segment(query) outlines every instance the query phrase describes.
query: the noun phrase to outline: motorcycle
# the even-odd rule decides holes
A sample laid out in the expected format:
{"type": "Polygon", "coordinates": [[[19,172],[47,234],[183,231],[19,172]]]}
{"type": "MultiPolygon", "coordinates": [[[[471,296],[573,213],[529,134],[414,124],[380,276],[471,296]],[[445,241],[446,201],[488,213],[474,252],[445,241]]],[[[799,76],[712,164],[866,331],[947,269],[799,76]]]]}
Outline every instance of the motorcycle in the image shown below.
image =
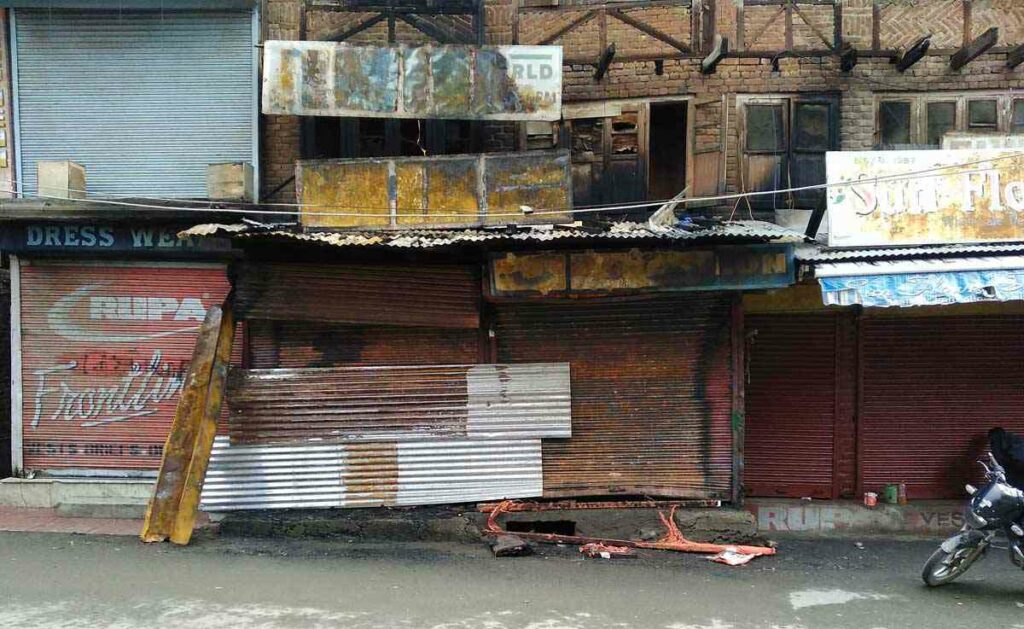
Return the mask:
{"type": "Polygon", "coordinates": [[[1008,483],[1005,470],[990,452],[986,460],[977,461],[985,468],[986,484],[979,489],[969,484],[965,488],[971,499],[965,513],[965,523],[960,532],[945,540],[926,562],[922,572],[922,578],[929,587],[937,587],[950,583],[966,572],[977,560],[985,555],[1001,532],[1007,538],[1010,559],[1017,567],[1024,568],[1024,528],[1018,522],[1024,514],[1024,492],[1008,483]]]}

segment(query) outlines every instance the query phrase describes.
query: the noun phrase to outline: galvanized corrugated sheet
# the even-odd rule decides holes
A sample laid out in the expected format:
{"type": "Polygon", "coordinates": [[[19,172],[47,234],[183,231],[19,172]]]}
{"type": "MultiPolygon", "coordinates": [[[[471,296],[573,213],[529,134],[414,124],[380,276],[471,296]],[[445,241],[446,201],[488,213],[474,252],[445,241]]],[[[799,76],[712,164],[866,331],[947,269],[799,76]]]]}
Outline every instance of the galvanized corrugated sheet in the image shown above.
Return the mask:
{"type": "Polygon", "coordinates": [[[496,304],[496,334],[500,362],[570,362],[571,370],[573,438],[544,442],[544,489],[547,496],[638,494],[707,498],[729,498],[732,475],[732,341],[731,297],[720,292],[694,296],[633,300],[564,300],[559,302],[496,304]]]}
{"type": "Polygon", "coordinates": [[[963,496],[963,484],[976,476],[979,469],[975,462],[987,447],[987,430],[998,425],[1015,432],[1024,432],[1024,316],[952,316],[946,317],[866,317],[861,319],[862,366],[859,458],[862,490],[877,491],[890,483],[907,482],[909,497],[919,499],[959,498],[963,496]]]}
{"type": "Polygon", "coordinates": [[[229,445],[227,437],[217,437],[202,494],[201,507],[208,512],[247,509],[400,506],[443,504],[539,496],[542,492],[541,447],[539,440],[507,441],[432,441],[397,443],[267,446],[229,445]]]}
{"type": "Polygon", "coordinates": [[[236,285],[236,308],[240,319],[262,319],[286,321],[312,321],[341,323],[440,327],[445,328],[479,328],[480,279],[476,268],[464,266],[322,265],[276,263],[272,264],[246,264],[239,269],[236,285]]]}
{"type": "Polygon", "coordinates": [[[973,254],[982,255],[997,255],[1007,253],[1018,253],[1024,251],[1024,244],[998,243],[994,244],[925,246],[896,248],[850,249],[833,249],[817,246],[798,246],[795,251],[796,258],[801,262],[810,263],[867,260],[887,258],[895,259],[904,258],[908,259],[923,258],[940,258],[945,256],[973,254]]]}
{"type": "Polygon", "coordinates": [[[22,380],[24,464],[25,470],[66,468],[150,470],[158,467],[200,325],[209,307],[222,302],[230,288],[222,265],[173,263],[157,264],[119,264],[53,263],[21,261],[22,380]]]}
{"type": "Polygon", "coordinates": [[[89,192],[122,196],[206,197],[206,164],[253,160],[255,134],[252,11],[225,12],[20,10],[16,10],[17,82],[22,184],[25,192],[36,193],[36,162],[43,160],[71,160],[86,166],[89,192]]]}
{"type": "Polygon", "coordinates": [[[521,364],[517,365],[446,365],[407,367],[354,367],[348,368],[237,370],[230,375],[227,396],[230,414],[226,432],[232,444],[320,442],[375,442],[450,439],[508,439],[567,438],[571,436],[569,365],[565,364],[521,364]]]}

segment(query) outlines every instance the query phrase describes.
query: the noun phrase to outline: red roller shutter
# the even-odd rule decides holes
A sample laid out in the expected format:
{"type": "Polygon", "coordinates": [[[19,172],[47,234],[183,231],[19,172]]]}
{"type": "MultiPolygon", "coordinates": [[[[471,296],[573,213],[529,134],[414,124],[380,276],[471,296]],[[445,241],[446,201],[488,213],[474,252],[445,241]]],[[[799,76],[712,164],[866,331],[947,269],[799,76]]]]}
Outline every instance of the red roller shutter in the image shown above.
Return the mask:
{"type": "Polygon", "coordinates": [[[748,350],[749,370],[746,394],[745,464],[743,484],[749,496],[771,496],[829,498],[833,497],[834,438],[837,409],[837,331],[839,318],[831,315],[783,315],[746,316],[745,329],[749,341],[748,350]]]}
{"type": "Polygon", "coordinates": [[[26,470],[66,468],[140,470],[157,469],[195,341],[197,329],[211,305],[222,303],[230,288],[222,265],[175,263],[49,263],[20,261],[20,296],[23,465],[26,470]]]}
{"type": "Polygon", "coordinates": [[[963,496],[963,485],[975,472],[974,460],[986,449],[986,431],[995,425],[1024,432],[1024,316],[967,316],[963,317],[870,318],[862,319],[862,386],[860,452],[861,485],[866,492],[878,490],[888,483],[906,481],[911,498],[953,498],[963,496]]]}
{"type": "Polygon", "coordinates": [[[732,454],[731,415],[731,298],[720,293],[633,301],[556,301],[540,303],[501,304],[496,307],[496,328],[499,362],[569,362],[571,366],[572,406],[572,439],[543,441],[545,496],[628,494],[723,498],[730,497],[732,454]]]}

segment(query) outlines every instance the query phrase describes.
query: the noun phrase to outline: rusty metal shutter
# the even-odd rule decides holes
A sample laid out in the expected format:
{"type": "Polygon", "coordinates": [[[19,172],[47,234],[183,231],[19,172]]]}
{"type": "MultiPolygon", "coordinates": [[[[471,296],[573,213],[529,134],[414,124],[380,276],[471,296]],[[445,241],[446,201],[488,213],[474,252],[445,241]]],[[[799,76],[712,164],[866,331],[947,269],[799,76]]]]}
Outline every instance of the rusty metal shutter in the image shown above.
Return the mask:
{"type": "Polygon", "coordinates": [[[635,494],[726,499],[730,495],[732,455],[731,414],[731,298],[720,293],[629,301],[589,300],[496,305],[496,331],[499,362],[570,362],[571,368],[573,438],[566,440],[546,440],[543,445],[545,496],[635,494]]]}
{"type": "Polygon", "coordinates": [[[478,269],[468,266],[411,266],[278,264],[249,264],[241,266],[236,284],[238,313],[243,318],[288,321],[312,321],[357,324],[467,328],[479,328],[479,303],[481,288],[478,269]]]}
{"type": "Polygon", "coordinates": [[[249,365],[254,368],[290,368],[333,367],[353,365],[396,365],[461,364],[480,362],[481,335],[478,329],[463,329],[387,326],[324,324],[312,322],[251,321],[249,327],[249,365]]]}
{"type": "Polygon", "coordinates": [[[833,494],[834,432],[837,414],[837,339],[838,317],[826,314],[810,315],[783,314],[745,317],[745,330],[748,341],[748,379],[746,387],[746,418],[743,485],[748,496],[832,498],[833,494]]]}
{"type": "Polygon", "coordinates": [[[155,470],[159,465],[181,386],[192,353],[199,324],[210,306],[222,302],[230,289],[222,264],[146,263],[22,262],[20,267],[23,465],[26,470],[155,470]]]}
{"type": "Polygon", "coordinates": [[[987,429],[998,425],[1014,431],[1024,431],[1024,316],[965,316],[961,317],[869,318],[862,319],[862,387],[860,447],[861,488],[865,491],[878,491],[887,483],[906,481],[910,498],[954,498],[963,496],[963,483],[976,474],[975,460],[987,447],[987,429]]]}

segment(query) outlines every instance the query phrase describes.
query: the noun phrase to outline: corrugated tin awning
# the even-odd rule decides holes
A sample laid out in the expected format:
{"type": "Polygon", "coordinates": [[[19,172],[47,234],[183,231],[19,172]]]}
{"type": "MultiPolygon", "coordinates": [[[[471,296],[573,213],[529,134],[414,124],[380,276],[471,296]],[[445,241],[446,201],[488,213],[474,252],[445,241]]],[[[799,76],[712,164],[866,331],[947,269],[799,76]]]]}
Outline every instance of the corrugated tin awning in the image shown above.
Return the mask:
{"type": "Polygon", "coordinates": [[[1000,257],[948,258],[933,260],[912,260],[817,263],[814,270],[821,286],[823,302],[827,305],[861,305],[871,307],[900,307],[942,305],[991,301],[1007,301],[1024,300],[1024,256],[998,256],[1000,257]]]}
{"type": "Polygon", "coordinates": [[[670,241],[751,242],[802,243],[807,239],[800,233],[764,221],[726,221],[717,224],[662,227],[636,222],[616,222],[602,228],[593,229],[581,226],[567,226],[555,225],[492,228],[335,231],[301,231],[289,226],[271,226],[245,223],[235,224],[202,224],[180,233],[179,237],[227,237],[235,240],[256,239],[289,240],[338,247],[380,247],[406,249],[435,249],[467,244],[492,243],[517,243],[565,241],[670,241]]]}
{"type": "Polygon", "coordinates": [[[795,250],[795,257],[800,262],[812,265],[819,263],[846,261],[896,259],[937,258],[948,256],[999,255],[1010,253],[1024,252],[1024,243],[1005,242],[1001,243],[943,245],[881,248],[861,248],[857,249],[841,248],[832,248],[814,244],[798,245],[795,250]]]}

